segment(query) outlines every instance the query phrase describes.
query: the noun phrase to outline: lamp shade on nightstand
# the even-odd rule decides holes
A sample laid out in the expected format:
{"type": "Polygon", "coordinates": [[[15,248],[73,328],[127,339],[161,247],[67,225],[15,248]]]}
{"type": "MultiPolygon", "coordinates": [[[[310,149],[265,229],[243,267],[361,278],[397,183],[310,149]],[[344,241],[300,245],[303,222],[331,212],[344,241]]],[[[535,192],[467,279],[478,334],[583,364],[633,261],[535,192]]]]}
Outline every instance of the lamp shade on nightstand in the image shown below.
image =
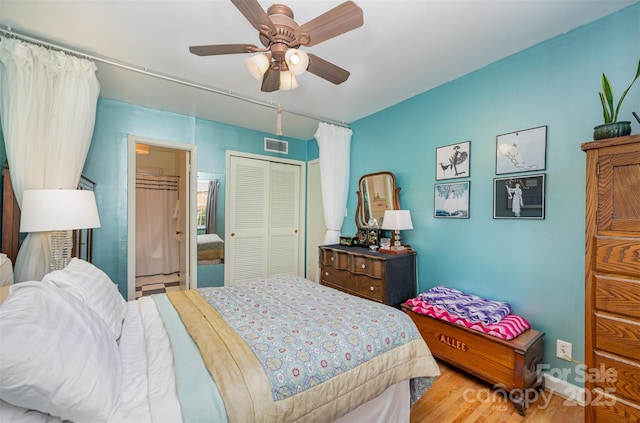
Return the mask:
{"type": "Polygon", "coordinates": [[[20,232],[50,232],[50,270],[58,270],[64,268],[70,261],[73,247],[72,236],[72,230],[96,228],[101,227],[95,199],[94,191],[86,190],[54,189],[39,189],[35,190],[24,190],[22,198],[20,232]]]}
{"type": "Polygon", "coordinates": [[[100,227],[100,222],[96,204],[94,192],[87,190],[55,189],[38,189],[34,190],[25,190],[22,197],[20,232],[34,232],[59,231],[100,227]]]}
{"type": "Polygon", "coordinates": [[[411,230],[413,227],[409,210],[386,210],[383,218],[382,229],[385,230],[394,230],[394,244],[390,249],[402,249],[404,248],[401,243],[400,230],[411,230]]]}

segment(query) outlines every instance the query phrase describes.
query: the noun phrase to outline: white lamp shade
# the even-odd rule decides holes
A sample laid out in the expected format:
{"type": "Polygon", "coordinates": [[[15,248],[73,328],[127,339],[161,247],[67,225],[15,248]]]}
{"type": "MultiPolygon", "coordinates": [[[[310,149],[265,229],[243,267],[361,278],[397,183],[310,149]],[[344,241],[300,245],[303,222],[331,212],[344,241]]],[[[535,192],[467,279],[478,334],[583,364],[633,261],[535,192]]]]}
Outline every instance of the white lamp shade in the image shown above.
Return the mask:
{"type": "Polygon", "coordinates": [[[280,71],[280,85],[279,90],[291,90],[297,88],[298,84],[294,74],[290,71],[280,71]]]}
{"type": "Polygon", "coordinates": [[[263,76],[269,67],[269,58],[264,54],[258,54],[248,58],[245,60],[247,68],[253,77],[258,80],[262,80],[263,76]]]}
{"type": "Polygon", "coordinates": [[[389,230],[409,230],[413,229],[411,218],[409,210],[386,210],[384,216],[383,220],[382,229],[389,230]]]}
{"type": "Polygon", "coordinates": [[[309,59],[307,54],[303,51],[291,48],[285,53],[285,60],[289,69],[292,73],[296,75],[300,75],[306,71],[308,67],[309,63],[309,59]]]}
{"type": "Polygon", "coordinates": [[[100,227],[100,222],[94,192],[87,190],[53,189],[37,189],[35,190],[24,190],[22,199],[20,232],[40,232],[95,228],[100,227]]]}

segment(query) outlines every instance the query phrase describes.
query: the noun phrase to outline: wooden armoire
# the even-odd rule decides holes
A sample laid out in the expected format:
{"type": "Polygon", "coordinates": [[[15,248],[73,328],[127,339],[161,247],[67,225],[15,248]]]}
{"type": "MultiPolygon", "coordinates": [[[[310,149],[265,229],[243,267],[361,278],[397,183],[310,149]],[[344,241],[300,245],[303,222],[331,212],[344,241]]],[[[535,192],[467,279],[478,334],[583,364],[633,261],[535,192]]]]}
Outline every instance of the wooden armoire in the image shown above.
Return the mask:
{"type": "Polygon", "coordinates": [[[586,186],[586,200],[585,315],[585,358],[587,367],[585,377],[586,398],[585,421],[590,422],[640,422],[640,135],[629,136],[583,143],[581,148],[587,153],[586,186]]]}

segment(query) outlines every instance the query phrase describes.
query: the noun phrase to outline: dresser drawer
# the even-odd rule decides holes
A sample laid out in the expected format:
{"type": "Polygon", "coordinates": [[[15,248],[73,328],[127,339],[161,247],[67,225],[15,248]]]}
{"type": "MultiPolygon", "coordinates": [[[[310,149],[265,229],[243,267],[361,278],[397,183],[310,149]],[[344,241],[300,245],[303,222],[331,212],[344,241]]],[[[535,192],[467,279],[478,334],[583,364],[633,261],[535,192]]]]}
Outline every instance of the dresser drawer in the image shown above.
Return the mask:
{"type": "Polygon", "coordinates": [[[345,252],[334,250],[320,248],[320,258],[321,264],[328,265],[340,269],[349,269],[350,265],[350,261],[349,254],[345,252]]]}
{"type": "Polygon", "coordinates": [[[598,369],[597,378],[595,381],[595,386],[604,392],[608,392],[616,396],[636,403],[640,403],[640,364],[630,361],[622,359],[616,356],[595,352],[595,368],[598,369]]]}
{"type": "Polygon", "coordinates": [[[640,360],[640,322],[634,320],[624,319],[604,313],[595,312],[595,346],[597,350],[609,352],[629,359],[640,360]]]}
{"type": "Polygon", "coordinates": [[[595,292],[596,309],[640,319],[640,307],[637,305],[640,304],[640,281],[626,279],[605,277],[596,275],[595,292]]]}
{"type": "Polygon", "coordinates": [[[614,423],[627,423],[640,421],[640,408],[636,403],[632,403],[610,394],[602,391],[599,389],[595,389],[591,396],[591,410],[593,414],[595,422],[614,423]]]}
{"type": "Polygon", "coordinates": [[[602,272],[634,276],[638,274],[638,269],[640,266],[640,244],[637,238],[623,238],[621,237],[615,238],[607,236],[596,236],[595,241],[596,260],[595,267],[598,272],[602,272]]]}
{"type": "Polygon", "coordinates": [[[345,270],[333,268],[332,266],[323,265],[321,268],[321,284],[332,287],[348,293],[376,301],[380,302],[384,302],[385,298],[384,287],[382,280],[372,278],[365,275],[357,275],[345,270]]]}
{"type": "Polygon", "coordinates": [[[384,261],[375,259],[370,257],[363,256],[357,255],[352,255],[351,270],[354,273],[367,275],[373,278],[383,279],[384,275],[384,261]]]}

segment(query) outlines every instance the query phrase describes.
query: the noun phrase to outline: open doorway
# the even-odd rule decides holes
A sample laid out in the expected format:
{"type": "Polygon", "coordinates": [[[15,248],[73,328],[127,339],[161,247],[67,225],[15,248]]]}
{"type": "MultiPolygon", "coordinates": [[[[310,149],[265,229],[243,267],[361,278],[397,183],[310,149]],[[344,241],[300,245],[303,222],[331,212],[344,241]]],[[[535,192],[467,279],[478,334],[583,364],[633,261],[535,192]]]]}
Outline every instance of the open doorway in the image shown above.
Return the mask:
{"type": "Polygon", "coordinates": [[[128,180],[127,184],[128,220],[128,294],[129,301],[144,295],[163,292],[174,289],[187,289],[197,287],[197,280],[195,248],[196,177],[195,172],[191,172],[191,163],[197,162],[197,149],[195,145],[169,141],[152,139],[129,135],[128,140],[128,180]]]}

